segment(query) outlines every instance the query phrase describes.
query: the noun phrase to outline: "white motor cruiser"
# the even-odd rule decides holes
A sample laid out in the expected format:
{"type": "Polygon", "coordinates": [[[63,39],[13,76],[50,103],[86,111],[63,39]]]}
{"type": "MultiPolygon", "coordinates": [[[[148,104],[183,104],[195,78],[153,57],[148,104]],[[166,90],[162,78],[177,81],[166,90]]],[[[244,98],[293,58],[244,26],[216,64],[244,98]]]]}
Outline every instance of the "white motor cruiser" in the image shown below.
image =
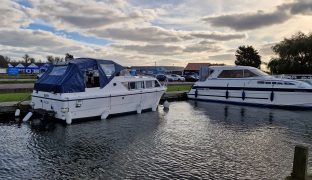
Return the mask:
{"type": "Polygon", "coordinates": [[[245,66],[212,66],[201,71],[206,71],[201,77],[200,81],[196,82],[188,94],[189,99],[209,101],[251,105],[264,106],[293,107],[296,108],[312,108],[312,86],[306,82],[293,80],[276,78],[269,75],[256,68],[245,66]]]}
{"type": "Polygon", "coordinates": [[[37,81],[33,90],[31,104],[33,111],[43,113],[52,113],[55,118],[63,120],[70,125],[74,119],[85,118],[99,116],[104,120],[110,115],[131,112],[141,113],[144,110],[150,109],[156,111],[161,97],[167,88],[159,83],[156,78],[150,77],[132,76],[126,73],[122,66],[110,60],[102,60],[86,58],[78,58],[61,65],[51,65],[47,71],[37,81]]]}

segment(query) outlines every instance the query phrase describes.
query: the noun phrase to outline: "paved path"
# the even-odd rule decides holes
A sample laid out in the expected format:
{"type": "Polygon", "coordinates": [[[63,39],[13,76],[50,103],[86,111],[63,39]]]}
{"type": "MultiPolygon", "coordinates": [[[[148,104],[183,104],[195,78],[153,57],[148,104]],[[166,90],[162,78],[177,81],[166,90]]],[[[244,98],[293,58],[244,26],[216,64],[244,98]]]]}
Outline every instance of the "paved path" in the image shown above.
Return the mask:
{"type": "Polygon", "coordinates": [[[22,84],[0,84],[0,93],[15,93],[20,92],[18,93],[25,92],[32,92],[33,88],[34,88],[34,84],[30,83],[26,83],[22,84]]]}
{"type": "Polygon", "coordinates": [[[20,84],[0,84],[0,90],[3,89],[33,89],[34,85],[33,83],[22,83],[20,84]]]}

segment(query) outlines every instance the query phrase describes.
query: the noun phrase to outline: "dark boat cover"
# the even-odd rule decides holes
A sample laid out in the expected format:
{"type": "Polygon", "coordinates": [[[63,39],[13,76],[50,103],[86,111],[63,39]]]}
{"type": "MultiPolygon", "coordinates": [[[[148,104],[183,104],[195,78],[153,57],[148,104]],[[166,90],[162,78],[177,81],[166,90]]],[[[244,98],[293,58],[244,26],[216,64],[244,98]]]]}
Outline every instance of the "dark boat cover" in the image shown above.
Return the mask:
{"type": "Polygon", "coordinates": [[[100,87],[102,88],[106,86],[124,67],[110,60],[105,60],[86,58],[76,58],[63,65],[51,65],[48,69],[37,81],[34,86],[34,90],[39,91],[58,93],[63,93],[84,92],[86,87],[86,81],[85,83],[86,76],[86,72],[94,70],[98,70],[100,87]]]}

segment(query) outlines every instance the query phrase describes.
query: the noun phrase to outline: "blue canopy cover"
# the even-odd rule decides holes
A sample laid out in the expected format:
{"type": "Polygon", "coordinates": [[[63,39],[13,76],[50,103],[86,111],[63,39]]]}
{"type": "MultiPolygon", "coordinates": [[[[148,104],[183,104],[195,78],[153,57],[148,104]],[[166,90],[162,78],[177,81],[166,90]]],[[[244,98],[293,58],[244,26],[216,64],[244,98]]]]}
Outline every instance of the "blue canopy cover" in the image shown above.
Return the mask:
{"type": "Polygon", "coordinates": [[[105,60],[86,58],[77,58],[70,61],[66,64],[62,65],[53,65],[49,66],[48,70],[38,79],[34,86],[34,90],[39,91],[58,93],[64,93],[83,92],[85,91],[86,85],[85,80],[86,72],[90,70],[98,70],[99,76],[100,87],[103,88],[124,68],[120,65],[110,60],[105,60]]]}

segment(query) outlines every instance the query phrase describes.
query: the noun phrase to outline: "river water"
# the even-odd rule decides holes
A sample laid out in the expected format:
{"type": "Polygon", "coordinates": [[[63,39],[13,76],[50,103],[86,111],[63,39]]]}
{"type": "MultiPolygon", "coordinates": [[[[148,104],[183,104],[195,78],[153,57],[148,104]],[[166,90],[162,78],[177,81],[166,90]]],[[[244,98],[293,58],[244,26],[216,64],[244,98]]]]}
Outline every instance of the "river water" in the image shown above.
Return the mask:
{"type": "MultiPolygon", "coordinates": [[[[167,113],[160,108],[155,112],[147,112],[140,115],[135,114],[110,118],[106,120],[98,120],[76,123],[69,126],[51,122],[36,125],[28,123],[18,124],[14,119],[7,117],[0,117],[0,179],[138,179],[282,179],[291,174],[294,145],[302,144],[312,149],[312,111],[297,111],[239,106],[202,102],[182,101],[171,103],[170,109],[167,113]]],[[[311,157],[308,164],[312,165],[311,157]]]]}

